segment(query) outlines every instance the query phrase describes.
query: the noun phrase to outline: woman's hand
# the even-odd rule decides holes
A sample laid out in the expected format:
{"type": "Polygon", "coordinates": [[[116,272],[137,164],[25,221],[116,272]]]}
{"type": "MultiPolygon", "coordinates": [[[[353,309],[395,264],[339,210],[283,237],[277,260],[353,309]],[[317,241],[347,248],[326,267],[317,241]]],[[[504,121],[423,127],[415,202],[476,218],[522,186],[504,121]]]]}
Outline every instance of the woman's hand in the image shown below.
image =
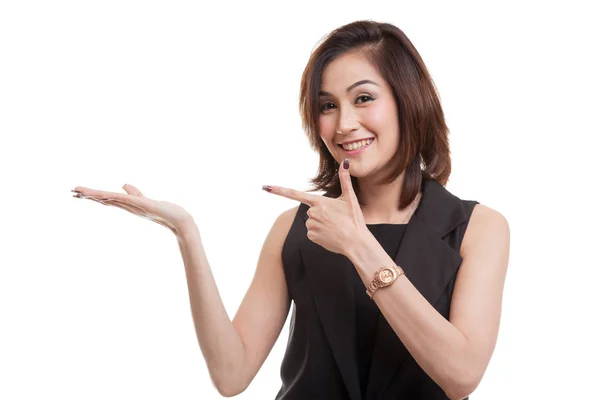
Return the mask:
{"type": "Polygon", "coordinates": [[[72,192],[78,193],[72,197],[89,199],[105,205],[113,206],[121,208],[134,214],[153,221],[170,229],[173,233],[178,234],[179,231],[193,220],[190,214],[181,207],[175,204],[164,201],[153,200],[146,197],[135,187],[129,184],[125,184],[123,188],[128,194],[94,190],[89,188],[78,186],[72,192]]]}
{"type": "Polygon", "coordinates": [[[271,193],[283,196],[306,204],[310,206],[307,212],[308,218],[306,223],[307,231],[307,238],[332,252],[346,255],[352,245],[364,234],[368,232],[358,200],[352,186],[348,158],[347,169],[339,168],[339,175],[342,192],[341,196],[335,199],[303,192],[287,188],[275,186],[270,186],[271,190],[265,189],[271,193]]]}

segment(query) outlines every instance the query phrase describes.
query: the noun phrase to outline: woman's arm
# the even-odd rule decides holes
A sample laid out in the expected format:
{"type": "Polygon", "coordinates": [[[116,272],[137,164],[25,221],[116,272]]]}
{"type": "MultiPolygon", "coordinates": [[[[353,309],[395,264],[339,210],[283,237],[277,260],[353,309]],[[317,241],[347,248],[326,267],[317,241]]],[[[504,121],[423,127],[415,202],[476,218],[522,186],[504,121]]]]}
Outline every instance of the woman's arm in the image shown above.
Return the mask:
{"type": "MultiPolygon", "coordinates": [[[[421,368],[440,386],[451,399],[462,399],[472,393],[479,383],[492,355],[498,336],[503,288],[508,264],[510,236],[508,223],[500,213],[482,205],[475,205],[461,245],[462,262],[456,279],[448,322],[421,294],[404,274],[391,286],[377,290],[373,297],[385,318],[421,368]]],[[[367,288],[376,271],[381,265],[394,263],[374,237],[366,235],[359,239],[348,256],[355,266],[367,288]]]]}
{"type": "Polygon", "coordinates": [[[283,244],[291,226],[298,206],[281,214],[275,221],[264,243],[253,280],[232,322],[225,309],[221,299],[203,247],[197,226],[191,221],[177,236],[185,267],[190,303],[198,341],[212,380],[220,394],[227,397],[235,396],[245,390],[256,374],[271,350],[285,322],[290,305],[281,256],[283,244]]]}

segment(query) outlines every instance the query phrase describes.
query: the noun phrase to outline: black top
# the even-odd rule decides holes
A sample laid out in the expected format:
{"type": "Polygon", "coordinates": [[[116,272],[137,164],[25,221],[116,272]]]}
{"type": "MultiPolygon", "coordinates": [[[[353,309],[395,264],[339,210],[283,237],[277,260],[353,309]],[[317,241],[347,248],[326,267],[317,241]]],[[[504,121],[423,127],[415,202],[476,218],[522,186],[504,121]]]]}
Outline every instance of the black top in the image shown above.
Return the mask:
{"type": "MultiPolygon", "coordinates": [[[[307,212],[309,205],[301,203],[282,249],[282,260],[289,296],[293,305],[287,345],[280,371],[281,385],[275,400],[398,400],[450,400],[443,389],[422,369],[384,317],[365,293],[366,287],[357,275],[355,267],[346,255],[330,251],[307,238],[307,212]]],[[[395,253],[392,260],[404,270],[406,277],[430,305],[444,318],[449,320],[450,308],[454,286],[462,261],[460,246],[477,200],[462,200],[448,191],[437,181],[424,179],[422,183],[422,199],[405,228],[390,224],[367,225],[388,253],[395,253]]]]}
{"type": "MultiPolygon", "coordinates": [[[[371,364],[377,324],[378,320],[381,316],[381,312],[374,300],[370,299],[366,292],[366,287],[355,268],[352,274],[354,279],[356,307],[356,336],[357,362],[359,373],[361,393],[364,399],[371,364]]],[[[405,224],[372,224],[367,226],[369,230],[381,245],[387,253],[393,259],[398,250],[407,225],[405,224]]]]}

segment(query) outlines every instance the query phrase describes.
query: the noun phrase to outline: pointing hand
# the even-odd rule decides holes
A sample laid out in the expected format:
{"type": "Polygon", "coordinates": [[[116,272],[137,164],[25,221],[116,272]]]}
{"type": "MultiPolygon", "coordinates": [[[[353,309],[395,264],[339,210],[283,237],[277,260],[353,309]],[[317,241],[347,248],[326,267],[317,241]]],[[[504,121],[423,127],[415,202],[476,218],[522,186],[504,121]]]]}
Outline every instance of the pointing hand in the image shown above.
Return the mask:
{"type": "Polygon", "coordinates": [[[339,168],[339,175],[342,191],[341,196],[335,199],[278,186],[268,186],[272,190],[264,189],[271,193],[302,202],[310,207],[307,212],[308,218],[306,223],[307,231],[307,238],[330,251],[344,255],[360,234],[364,233],[367,229],[357,197],[353,189],[349,169],[349,160],[346,158],[348,169],[339,168]]]}

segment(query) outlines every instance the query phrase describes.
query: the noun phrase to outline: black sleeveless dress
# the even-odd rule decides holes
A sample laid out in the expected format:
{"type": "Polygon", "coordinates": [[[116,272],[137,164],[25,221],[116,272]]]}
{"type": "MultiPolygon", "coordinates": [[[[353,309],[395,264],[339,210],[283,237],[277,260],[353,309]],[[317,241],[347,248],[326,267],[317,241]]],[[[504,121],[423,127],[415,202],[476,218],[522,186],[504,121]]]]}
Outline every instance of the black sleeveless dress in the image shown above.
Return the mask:
{"type": "MultiPolygon", "coordinates": [[[[357,328],[356,335],[357,361],[361,390],[361,394],[364,398],[373,353],[373,349],[378,319],[382,316],[381,312],[376,303],[367,296],[366,291],[366,287],[355,268],[348,272],[352,274],[354,281],[356,306],[356,324],[357,328]]],[[[407,224],[367,224],[367,227],[382,246],[389,256],[393,258],[397,252],[403,236],[407,224]]]]}
{"type": "MultiPolygon", "coordinates": [[[[393,400],[397,399],[418,400],[447,400],[445,393],[419,366],[378,309],[377,304],[366,295],[366,288],[350,260],[344,255],[331,252],[307,238],[306,224],[308,205],[301,203],[283,246],[282,259],[288,292],[293,305],[287,346],[281,366],[281,387],[276,396],[276,400],[393,400]]],[[[435,180],[424,179],[422,185],[422,199],[407,225],[369,225],[369,229],[419,292],[444,318],[448,319],[456,276],[462,262],[460,246],[472,212],[478,201],[460,199],[435,180]]]]}

